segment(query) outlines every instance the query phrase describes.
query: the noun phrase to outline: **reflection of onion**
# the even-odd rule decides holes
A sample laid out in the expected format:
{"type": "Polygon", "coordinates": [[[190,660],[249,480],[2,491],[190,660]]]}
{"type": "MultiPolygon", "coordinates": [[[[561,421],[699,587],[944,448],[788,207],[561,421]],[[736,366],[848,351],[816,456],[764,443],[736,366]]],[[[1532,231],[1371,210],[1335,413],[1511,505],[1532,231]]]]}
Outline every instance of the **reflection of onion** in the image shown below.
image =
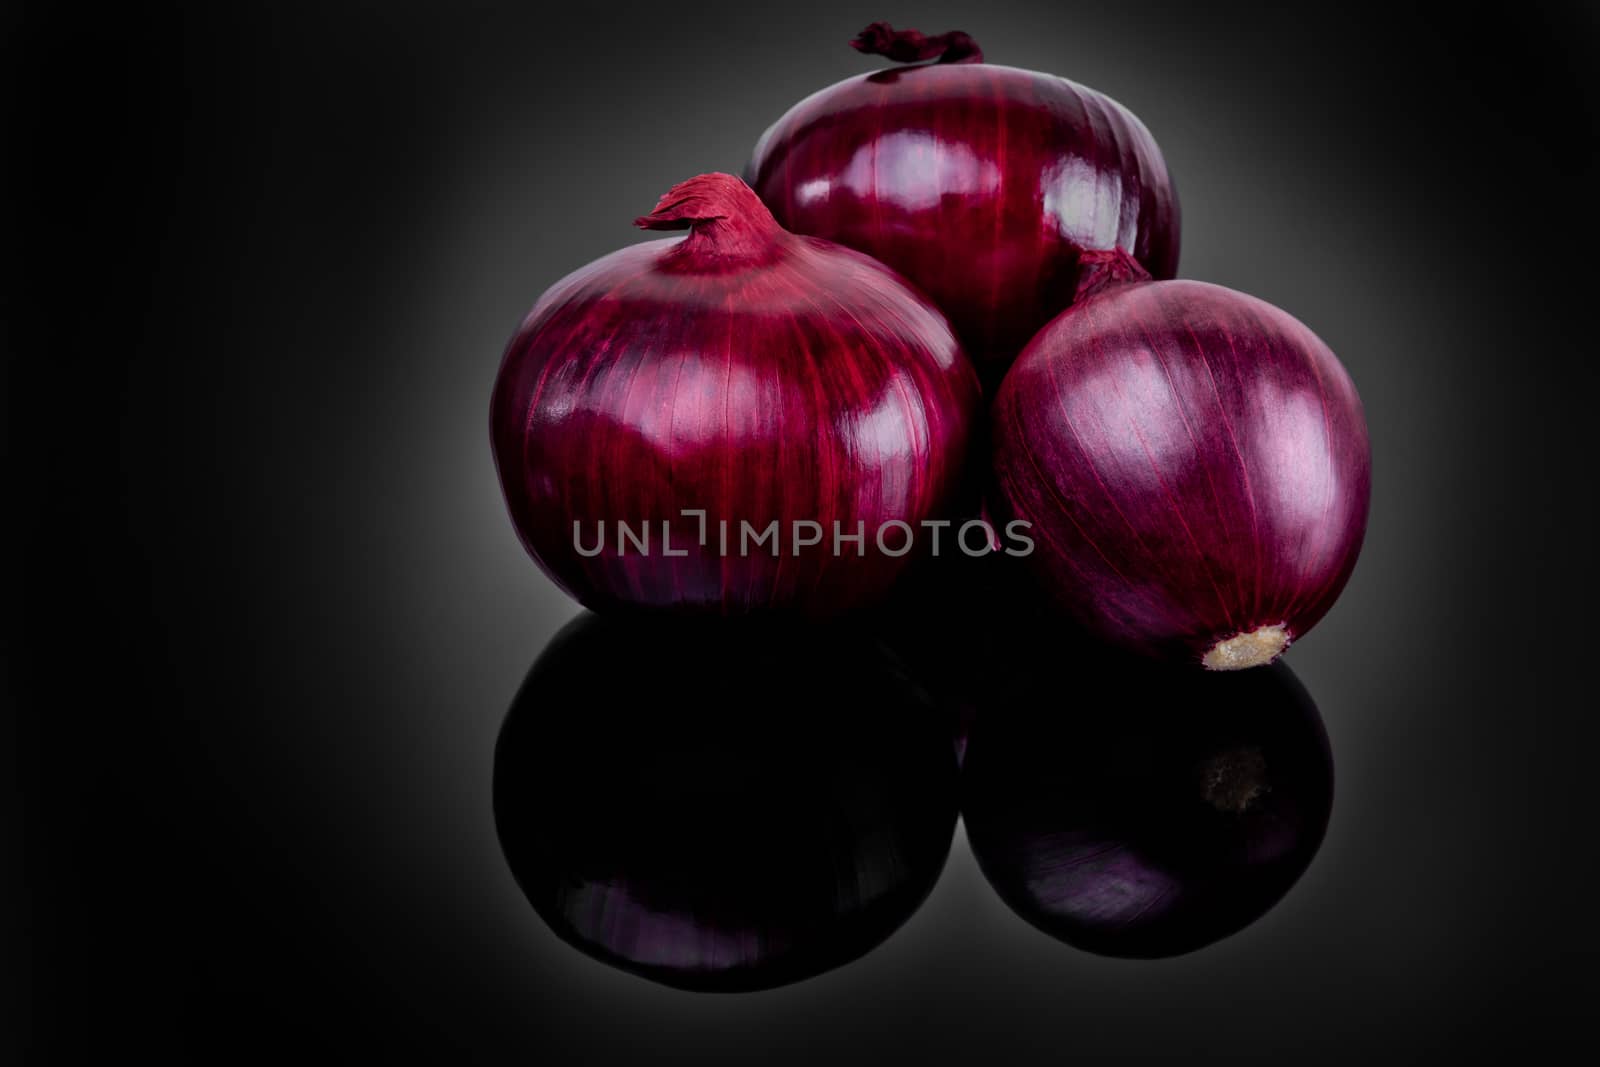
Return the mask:
{"type": "Polygon", "coordinates": [[[957,773],[949,723],[890,657],[839,633],[727,629],[696,622],[654,623],[590,615],[566,627],[536,661],[501,729],[493,788],[499,836],[513,872],[535,908],[557,935],[596,959],[666,984],[694,989],[741,990],[779,986],[847,963],[888,937],[924,901],[944,863],[956,820],[957,773]]]}
{"type": "Polygon", "coordinates": [[[1308,695],[1285,665],[1218,676],[1127,662],[1104,663],[1097,652],[1078,662],[1053,661],[1058,669],[997,694],[1002,702],[981,711],[968,740],[963,771],[963,816],[972,850],[993,887],[1020,915],[1058,939],[1112,957],[1160,957],[1191,951],[1242,929],[1267,912],[1304,872],[1320,846],[1332,807],[1332,761],[1320,717],[1308,695]],[[1062,679],[1070,679],[1072,704],[1064,706],[1062,679]]]}

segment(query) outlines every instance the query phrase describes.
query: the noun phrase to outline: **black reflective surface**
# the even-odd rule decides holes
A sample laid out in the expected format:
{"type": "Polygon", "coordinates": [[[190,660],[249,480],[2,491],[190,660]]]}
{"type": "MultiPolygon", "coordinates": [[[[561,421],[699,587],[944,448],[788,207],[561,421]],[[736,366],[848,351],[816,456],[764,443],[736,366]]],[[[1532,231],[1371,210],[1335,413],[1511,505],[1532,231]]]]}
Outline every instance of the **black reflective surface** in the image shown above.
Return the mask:
{"type": "Polygon", "coordinates": [[[1108,956],[1152,958],[1192,952],[1249,926],[1274,906],[1314,860],[1334,803],[1332,754],[1317,707],[1286,664],[1228,675],[1171,669],[1106,650],[1049,616],[1035,617],[1027,637],[1003,644],[967,639],[989,657],[990,683],[964,693],[939,671],[937,635],[984,606],[1009,605],[1019,618],[1029,610],[1013,569],[997,558],[926,565],[898,608],[849,626],[750,625],[584,614],[563,628],[535,660],[500,729],[494,767],[494,815],[506,860],[535,911],[560,940],[613,967],[687,990],[740,992],[788,984],[845,965],[889,937],[923,903],[943,869],[959,811],[973,856],[997,895],[1035,927],[1072,946],[1108,956]],[[948,594],[941,605],[918,600],[936,588],[948,594]]]}

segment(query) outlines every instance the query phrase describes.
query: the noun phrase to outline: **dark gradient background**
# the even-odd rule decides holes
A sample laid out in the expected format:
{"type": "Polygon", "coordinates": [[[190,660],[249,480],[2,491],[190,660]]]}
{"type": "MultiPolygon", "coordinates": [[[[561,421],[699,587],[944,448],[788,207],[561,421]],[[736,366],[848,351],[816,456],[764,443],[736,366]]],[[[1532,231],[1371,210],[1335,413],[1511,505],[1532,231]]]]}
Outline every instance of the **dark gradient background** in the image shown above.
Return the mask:
{"type": "Polygon", "coordinates": [[[460,1062],[1015,1062],[1208,1057],[1238,1062],[1401,1062],[1594,1046],[1596,734],[1588,636],[1594,580],[1596,19],[1591,5],[1512,4],[1490,17],[1383,5],[818,3],[789,7],[350,3],[157,6],[118,15],[31,4],[6,15],[14,211],[30,286],[6,295],[17,320],[37,317],[40,339],[7,344],[7,448],[14,505],[7,653],[21,845],[7,958],[19,964],[17,1037],[40,1063],[116,1054],[230,1063],[270,1052],[460,1062]],[[902,931],[856,965],[777,991],[719,998],[675,992],[605,968],[559,944],[524,902],[502,859],[489,809],[492,743],[517,686],[546,639],[577,610],[526,559],[505,516],[487,445],[487,398],[504,342],[539,292],[566,272],[639,235],[629,224],[676,180],[711,168],[737,172],[763,128],[804,93],[872,66],[844,43],[872,19],[973,33],[993,61],[1057,72],[1106,92],[1139,113],[1161,143],[1184,200],[1183,274],[1253,292],[1301,317],[1342,357],[1364,397],[1376,459],[1372,521],[1363,558],[1340,604],[1288,659],[1323,710],[1340,786],[1324,850],[1284,903],[1238,936],[1193,955],[1152,963],[1101,960],[1043,938],[986,887],[959,832],[942,881],[902,931]]]}

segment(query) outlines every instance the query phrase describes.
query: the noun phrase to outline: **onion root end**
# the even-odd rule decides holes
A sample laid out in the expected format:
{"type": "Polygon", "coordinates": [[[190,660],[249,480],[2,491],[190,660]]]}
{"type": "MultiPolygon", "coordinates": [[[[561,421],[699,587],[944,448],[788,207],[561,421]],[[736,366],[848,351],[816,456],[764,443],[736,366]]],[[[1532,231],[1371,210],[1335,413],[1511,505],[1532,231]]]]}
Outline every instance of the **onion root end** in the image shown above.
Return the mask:
{"type": "Polygon", "coordinates": [[[1250,632],[1243,632],[1217,642],[1202,658],[1202,663],[1207,670],[1236,670],[1269,664],[1290,645],[1291,637],[1285,625],[1276,624],[1260,627],[1250,632]]]}

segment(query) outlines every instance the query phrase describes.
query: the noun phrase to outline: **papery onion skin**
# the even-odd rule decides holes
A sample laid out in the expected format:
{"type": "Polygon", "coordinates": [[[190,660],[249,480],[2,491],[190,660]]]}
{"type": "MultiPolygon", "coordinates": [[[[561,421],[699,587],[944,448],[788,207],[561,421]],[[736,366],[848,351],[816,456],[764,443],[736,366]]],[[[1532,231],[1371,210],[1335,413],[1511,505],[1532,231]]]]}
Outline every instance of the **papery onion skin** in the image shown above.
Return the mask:
{"type": "Polygon", "coordinates": [[[853,42],[859,50],[900,59],[944,57],[936,64],[878,71],[836,83],[797,104],[762,135],[744,174],[784,226],[868,252],[915,282],[949,315],[986,382],[993,383],[1032,335],[1073,299],[1079,251],[1127,248],[1154,277],[1172,277],[1178,264],[1181,209],[1161,151],[1141,121],[1116,101],[1055,75],[984,63],[964,34],[931,39],[915,36],[920,47],[896,51],[904,36],[876,23],[853,42]]]}
{"type": "Polygon", "coordinates": [[[1219,670],[1267,663],[1324,617],[1353,571],[1365,532],[1370,499],[1370,449],[1361,401],[1346,371],[1326,345],[1294,317],[1254,297],[1205,283],[1184,280],[1115,284],[1061,314],[1028,345],[1006,378],[993,404],[994,488],[989,505],[999,518],[1030,520],[1038,549],[1025,561],[1059,605],[1100,638],[1142,653],[1219,670]]]}
{"type": "Polygon", "coordinates": [[[1285,664],[1234,674],[1204,674],[1081,649],[1063,654],[1063,639],[1039,645],[1032,672],[1013,672],[972,726],[963,764],[963,822],[975,859],[997,893],[1023,918],[1061,941],[1098,954],[1129,958],[1171,957],[1198,949],[1248,927],[1276,905],[1310,866],[1323,841],[1333,806],[1334,767],[1326,732],[1312,699],[1285,664]]]}
{"type": "Polygon", "coordinates": [[[537,659],[505,720],[496,749],[493,788],[496,824],[509,866],[537,912],[560,938],[595,959],[666,985],[705,991],[751,991],[794,982],[856,959],[890,936],[923,903],[942,870],[956,825],[959,785],[948,716],[894,659],[844,626],[769,629],[753,623],[586,615],[566,627],[537,659]]]}
{"type": "Polygon", "coordinates": [[[511,515],[525,546],[553,580],[591,609],[623,606],[728,615],[773,611],[829,616],[880,598],[908,560],[880,552],[873,533],[891,519],[916,526],[943,513],[959,489],[978,392],[976,377],[943,315],[892,272],[863,254],[781,230],[747,186],[730,175],[703,175],[675,187],[639,225],[656,229],[690,227],[689,237],[628,246],[566,277],[543,296],[508,345],[490,406],[493,450],[511,515]],[[650,529],[654,548],[648,555],[614,535],[594,558],[575,550],[574,522],[586,547],[619,522],[650,529]],[[767,548],[740,555],[740,522],[760,530],[780,522],[780,559],[767,548]],[[791,552],[792,523],[817,522],[827,535],[816,548],[791,552]],[[866,530],[865,547],[834,554],[834,522],[847,535],[866,530]],[[687,556],[667,556],[660,548],[663,522],[672,524],[671,550],[687,556]],[[730,522],[732,550],[722,552],[719,522],[730,522]],[[703,529],[685,510],[706,511],[703,529]]]}

